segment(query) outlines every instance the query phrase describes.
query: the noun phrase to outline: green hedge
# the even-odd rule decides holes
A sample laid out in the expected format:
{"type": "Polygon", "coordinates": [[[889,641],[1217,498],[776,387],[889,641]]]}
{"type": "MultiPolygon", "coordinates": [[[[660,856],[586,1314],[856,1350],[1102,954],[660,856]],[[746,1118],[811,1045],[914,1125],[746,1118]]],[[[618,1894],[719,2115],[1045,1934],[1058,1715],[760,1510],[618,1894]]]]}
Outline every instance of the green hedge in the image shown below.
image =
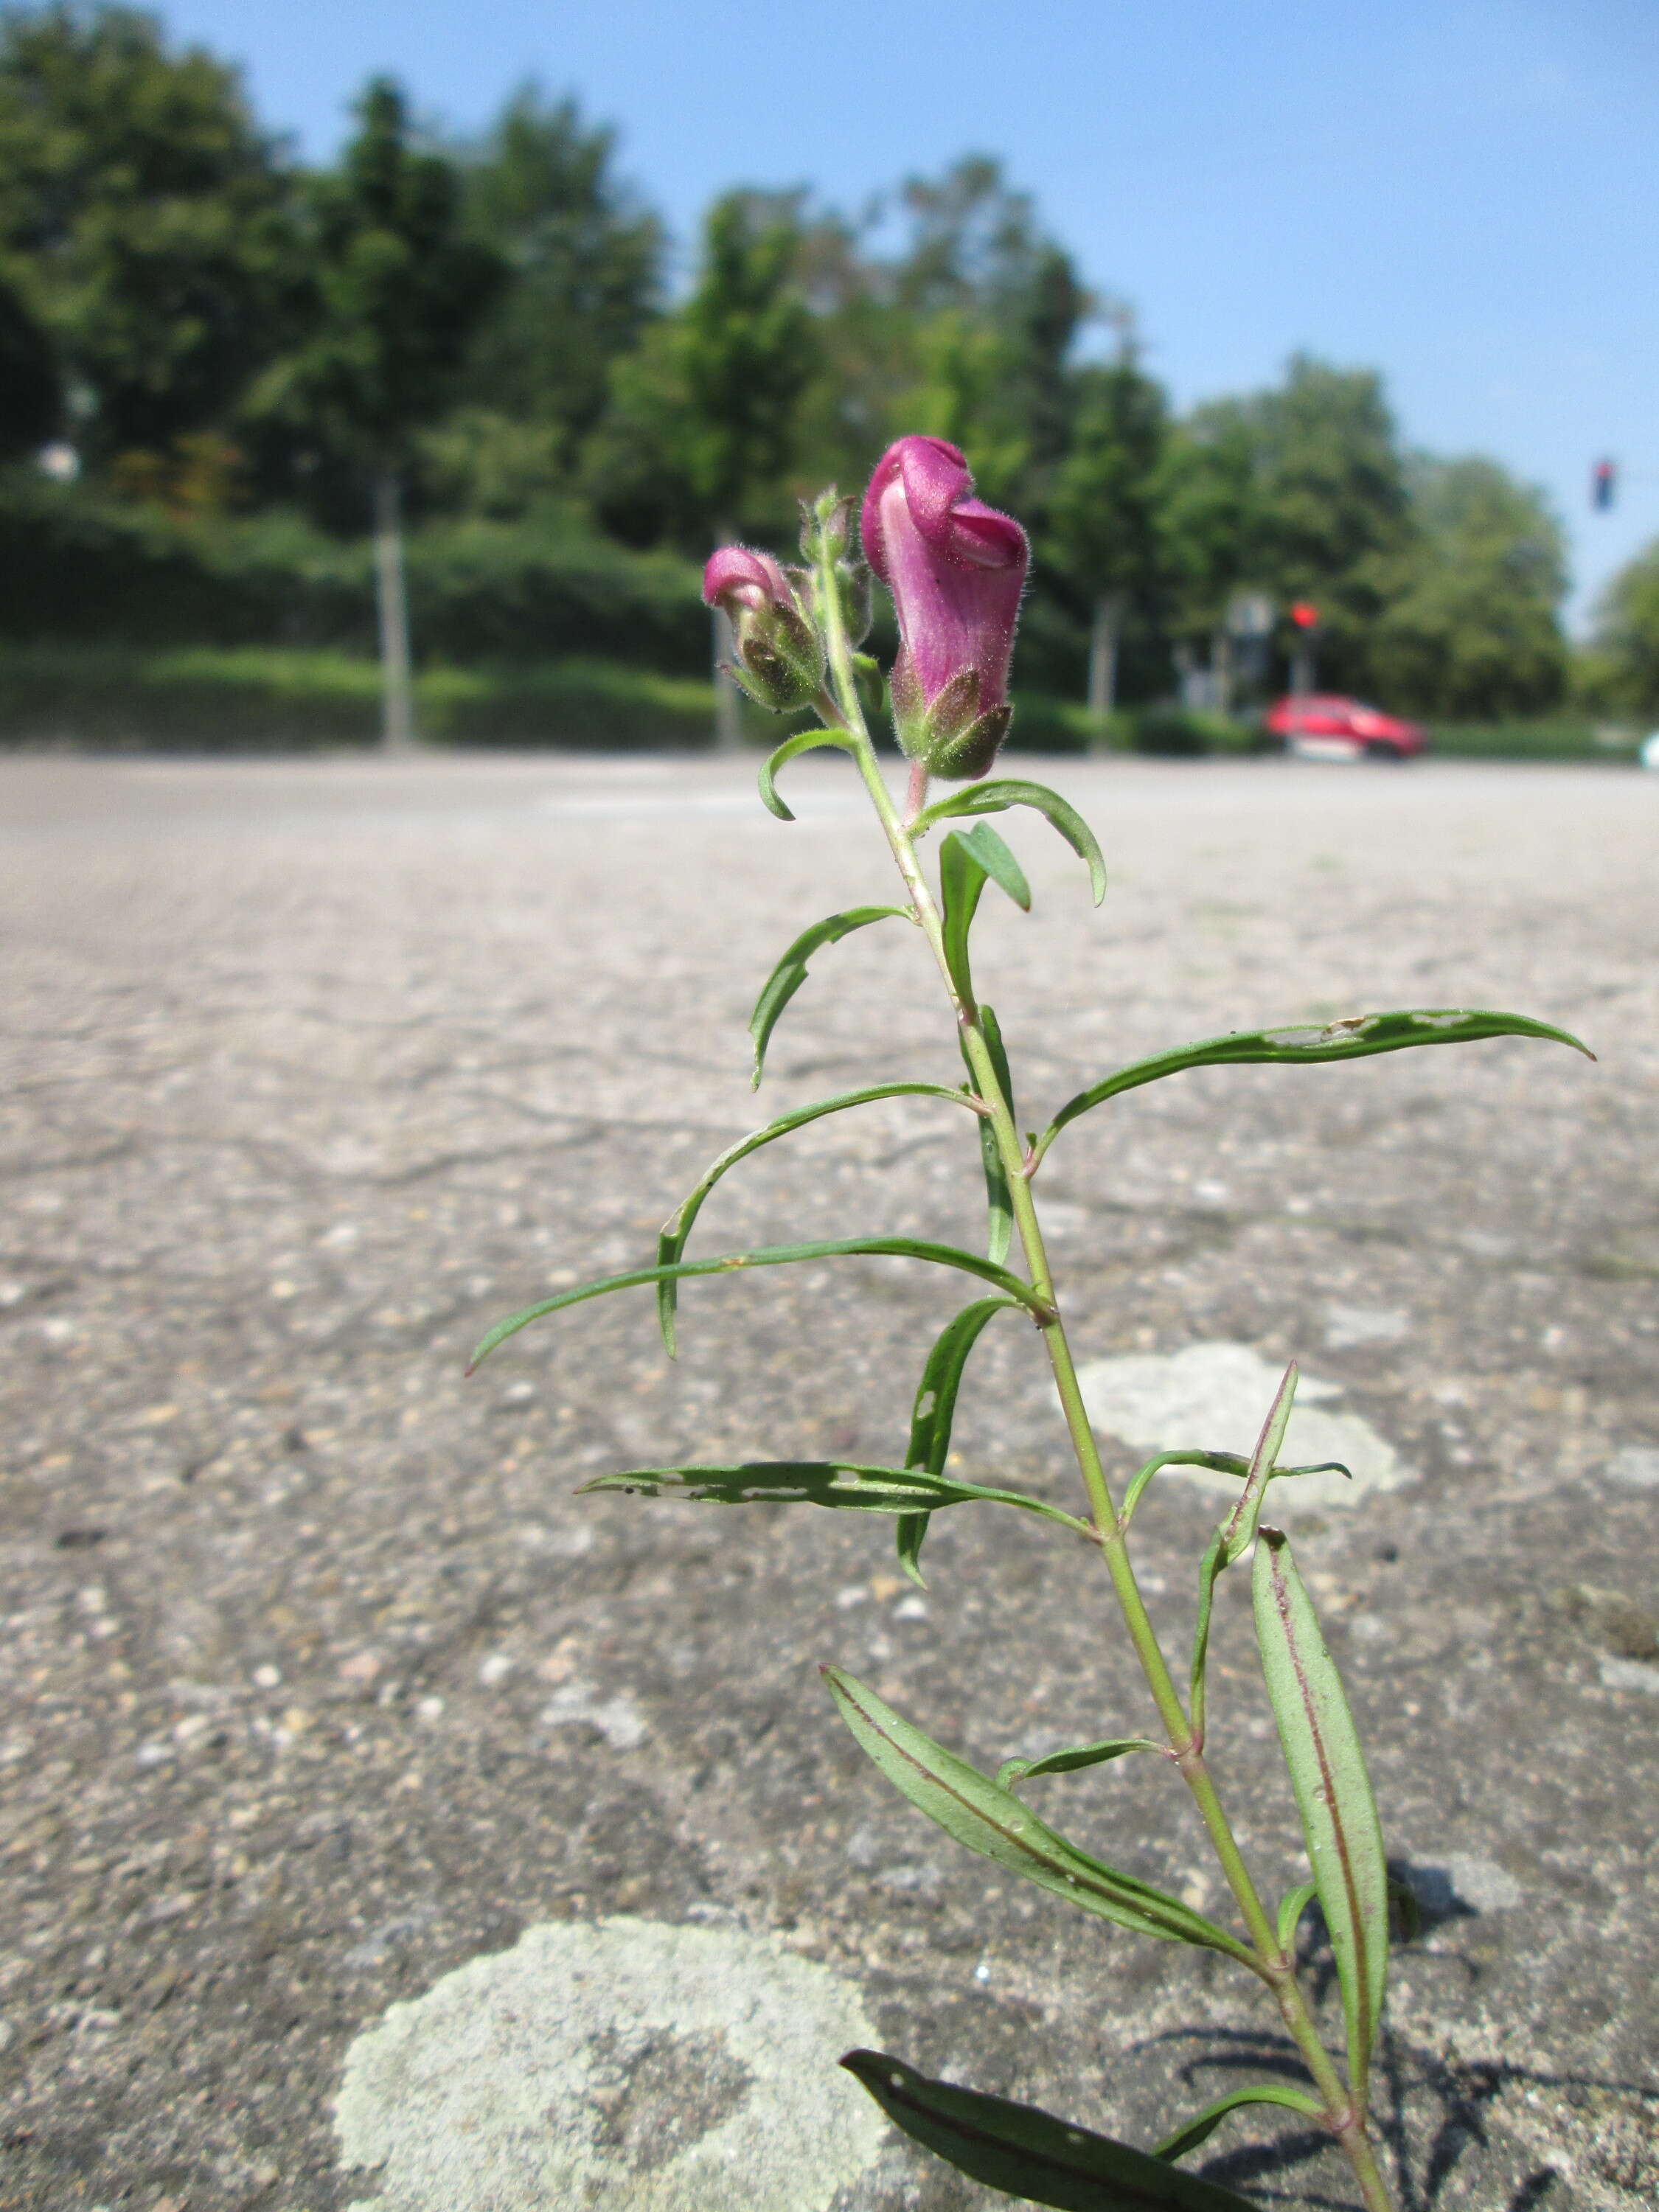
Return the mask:
{"type": "MultiPolygon", "coordinates": [[[[0,478],[0,639],[30,645],[88,640],[114,647],[294,647],[369,655],[376,642],[373,563],[368,542],[336,540],[292,514],[184,522],[13,471],[0,478]]],[[[570,654],[607,657],[668,673],[696,674],[708,666],[710,638],[696,564],[669,554],[635,554],[599,536],[568,509],[550,504],[519,522],[443,522],[410,532],[405,548],[412,632],[422,659],[465,664],[499,657],[532,662],[570,654]]]]}
{"type": "MultiPolygon", "coordinates": [[[[371,744],[380,727],[380,681],[374,661],[336,652],[195,647],[141,654],[119,647],[0,647],[0,743],[225,751],[371,744]]],[[[714,706],[711,684],[590,659],[574,659],[551,665],[428,668],[416,679],[417,713],[422,736],[439,741],[529,746],[684,747],[707,744],[714,706]]],[[[761,715],[755,710],[751,735],[762,741],[761,715]]]]}
{"type": "Polygon", "coordinates": [[[1632,759],[1641,738],[1639,732],[1595,724],[1583,718],[1548,717],[1497,723],[1436,722],[1428,726],[1431,752],[1443,757],[1517,760],[1571,760],[1612,763],[1632,759]]]}

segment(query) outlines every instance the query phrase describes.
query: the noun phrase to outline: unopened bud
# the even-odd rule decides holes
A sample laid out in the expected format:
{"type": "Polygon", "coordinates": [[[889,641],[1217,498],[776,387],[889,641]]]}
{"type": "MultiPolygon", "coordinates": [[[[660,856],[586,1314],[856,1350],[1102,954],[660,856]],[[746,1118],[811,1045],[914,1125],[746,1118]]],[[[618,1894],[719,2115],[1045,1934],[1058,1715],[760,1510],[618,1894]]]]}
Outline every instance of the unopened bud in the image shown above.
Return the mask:
{"type": "Polygon", "coordinates": [[[712,556],[704,570],[703,595],[706,604],[721,608],[733,626],[735,678],[751,698],[771,712],[787,713],[807,705],[818,695],[825,678],[823,645],[803,597],[772,555],[741,547],[726,547],[712,556]]]}
{"type": "Polygon", "coordinates": [[[933,773],[958,779],[981,775],[988,769],[1008,728],[1007,676],[1030,551],[1020,525],[973,497],[973,480],[957,448],[939,439],[911,435],[895,443],[878,464],[865,498],[860,531],[866,558],[893,593],[902,644],[890,678],[894,720],[902,748],[933,773]]]}
{"type": "Polygon", "coordinates": [[[803,556],[809,563],[815,563],[822,554],[835,561],[845,554],[851,540],[853,510],[856,502],[853,495],[841,496],[834,486],[829,486],[811,503],[801,501],[802,524],[800,543],[803,556]]]}
{"type": "Polygon", "coordinates": [[[872,578],[869,566],[863,561],[837,561],[835,572],[841,596],[842,617],[849,643],[856,648],[868,635],[872,621],[872,578]]]}

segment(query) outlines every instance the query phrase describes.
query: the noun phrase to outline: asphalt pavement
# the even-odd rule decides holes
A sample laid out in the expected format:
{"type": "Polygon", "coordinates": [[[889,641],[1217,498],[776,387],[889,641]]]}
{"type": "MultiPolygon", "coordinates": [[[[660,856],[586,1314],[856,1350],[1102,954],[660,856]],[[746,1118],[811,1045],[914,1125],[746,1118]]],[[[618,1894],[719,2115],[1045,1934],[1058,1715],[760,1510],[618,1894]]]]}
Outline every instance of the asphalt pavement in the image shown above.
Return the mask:
{"type": "MultiPolygon", "coordinates": [[[[761,810],[750,763],[582,757],[213,761],[0,759],[3,1231],[0,1232],[0,2207],[177,2212],[443,2212],[535,2202],[545,2130],[561,2206],[939,2212],[994,2202],[833,2106],[803,2107],[800,2195],[757,2197],[697,2144],[772,2141],[765,2020],[863,2032],[918,2065],[1146,2143],[1280,2051],[1249,1986],[1219,1959],[1123,1935],[958,1851],[893,1796],[842,1729],[815,1671],[833,1658],[980,1765],[1150,1725],[1152,1711],[1086,1547],[1024,1516],[972,1505],[939,1518],[916,1592],[873,1517],[573,1496],[605,1469],[684,1460],[900,1457],[921,1359],[963,1289],[915,1262],[844,1259],[687,1284],[673,1364],[637,1291],[539,1324],[465,1381],[468,1349],[497,1316],[586,1276],[651,1263],[657,1226],[721,1146],[784,1108],[869,1082],[960,1079],[954,1036],[919,939],[888,923],[818,954],[751,1095],[745,1022],[763,974],[808,921],[895,892],[890,867],[845,762],[819,757],[785,772],[794,825],[761,810]],[[504,2097],[527,2058],[497,2025],[526,2002],[568,2059],[524,2104],[441,2115],[452,2050],[504,2097]],[[616,2024],[592,2011],[605,1930],[618,1931],[616,2024]]],[[[1600,1056],[1510,1040],[1310,1070],[1212,1069],[1129,1094],[1065,1132],[1037,1180],[1061,1291],[1120,1485],[1162,1421],[1298,1356],[1321,1409],[1377,1441],[1382,1476],[1292,1525],[1368,1749],[1390,1855],[1425,1910],[1395,1969],[1379,2101],[1405,2212],[1621,2212],[1659,2198],[1659,781],[1617,769],[1033,761],[1093,823],[1112,878],[1097,913],[1077,860],[1036,817],[1005,817],[1036,893],[1030,918],[987,892],[978,970],[1011,1044],[1023,1122],[1127,1060],[1195,1036],[1408,1006],[1510,1007],[1575,1030],[1600,1056]]],[[[908,1097],[817,1123],[737,1169],[704,1208],[693,1252],[891,1231],[973,1244],[983,1224],[969,1117],[908,1097]]],[[[1220,1915],[1228,1908],[1176,1778],[1152,1758],[1030,1785],[1088,1848],[1220,1915]]],[[[962,1471],[1077,1502],[1036,1342],[1004,1316],[969,1370],[955,1438],[962,1471]]],[[[1302,1877],[1240,1591],[1223,1587],[1212,1744],[1252,1862],[1275,1893],[1302,1877]]],[[[1267,2203],[1347,2204],[1345,2168],[1246,2114],[1193,2161],[1267,2203]]],[[[1138,1555],[1170,1649],[1182,1650],[1214,1496],[1174,1480],[1142,1510],[1138,1555]]],[[[1310,1974],[1333,2034],[1340,2014],[1311,1925],[1310,1974]]]]}

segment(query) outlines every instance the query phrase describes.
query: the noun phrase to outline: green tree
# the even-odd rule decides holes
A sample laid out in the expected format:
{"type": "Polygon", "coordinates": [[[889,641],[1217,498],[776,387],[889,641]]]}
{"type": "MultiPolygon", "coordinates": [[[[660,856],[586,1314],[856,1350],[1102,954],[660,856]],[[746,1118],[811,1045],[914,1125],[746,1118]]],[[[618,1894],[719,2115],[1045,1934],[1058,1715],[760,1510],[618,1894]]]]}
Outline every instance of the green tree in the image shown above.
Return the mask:
{"type": "Polygon", "coordinates": [[[15,289],[0,278],[0,460],[11,459],[46,443],[58,423],[62,398],[58,362],[50,337],[26,307],[15,289]]]}
{"type": "Polygon", "coordinates": [[[309,216],[313,289],[307,337],[269,372],[255,403],[262,415],[316,437],[325,452],[353,461],[368,475],[373,492],[385,708],[384,731],[387,745],[406,744],[414,734],[401,524],[402,483],[416,436],[448,403],[479,319],[498,291],[503,273],[498,257],[464,230],[459,173],[452,161],[414,144],[404,96],[391,80],[374,79],[357,102],[358,130],[343,153],[339,170],[315,179],[309,216]]]}
{"type": "MultiPolygon", "coordinates": [[[[590,448],[587,478],[601,514],[627,534],[643,540],[671,535],[703,546],[739,537],[749,525],[776,526],[781,494],[795,457],[802,400],[817,362],[815,325],[796,273],[799,239],[796,198],[735,191],[716,201],[707,216],[698,282],[681,310],[652,328],[638,353],[618,362],[610,405],[590,448]]],[[[729,750],[739,742],[738,701],[725,667],[732,649],[723,615],[714,617],[717,682],[716,744],[729,750]]]]}
{"type": "MultiPolygon", "coordinates": [[[[472,234],[501,257],[512,276],[475,331],[459,385],[459,398],[473,410],[492,413],[512,428],[544,434],[560,471],[567,474],[605,406],[611,364],[635,348],[658,307],[665,246],[660,223],[620,185],[612,173],[614,133],[585,125],[573,100],[550,106],[533,85],[514,95],[483,141],[465,152],[463,165],[465,214],[472,234]]],[[[473,435],[489,452],[489,432],[477,422],[473,435]]]]}
{"type": "Polygon", "coordinates": [[[1178,645],[1191,652],[1206,634],[1219,690],[1227,688],[1229,608],[1241,592],[1265,592],[1285,611],[1293,601],[1311,601],[1321,611],[1321,658],[1330,681],[1357,681],[1365,669],[1369,638],[1412,532],[1405,465],[1379,378],[1370,371],[1340,369],[1299,356],[1290,362],[1283,384],[1258,393],[1210,403],[1194,410],[1172,443],[1164,488],[1164,535],[1169,559],[1172,630],[1178,645]]]}
{"type": "Polygon", "coordinates": [[[1273,586],[1264,524],[1258,441],[1247,403],[1224,399],[1199,409],[1170,435],[1158,473],[1157,495],[1164,620],[1181,662],[1206,648],[1213,674],[1224,679],[1228,610],[1241,595],[1273,586]]]}
{"type": "Polygon", "coordinates": [[[1068,252],[1041,228],[1030,196],[1010,187],[998,162],[983,155],[968,155],[936,179],[911,178],[899,197],[909,228],[903,249],[888,271],[889,297],[910,337],[915,370],[893,429],[945,436],[970,453],[982,494],[993,501],[1015,506],[1039,533],[1046,525],[1048,494],[1070,442],[1076,397],[1068,363],[1074,340],[1093,306],[1068,252]]]}
{"type": "Polygon", "coordinates": [[[1647,717],[1659,715],[1659,540],[1653,541],[1614,576],[1600,600],[1593,642],[1593,658],[1598,696],[1616,710],[1647,717]]]}
{"type": "Polygon", "coordinates": [[[155,17],[126,8],[58,5],[0,12],[0,268],[16,285],[27,312],[52,334],[76,422],[76,441],[95,461],[135,449],[161,453],[175,438],[221,422],[276,343],[293,259],[288,181],[251,115],[235,72],[198,48],[171,49],[155,17]]]}
{"type": "Polygon", "coordinates": [[[1102,730],[1115,702],[1118,652],[1123,623],[1131,608],[1149,606],[1156,591],[1160,572],[1160,476],[1167,432],[1167,405],[1163,388],[1138,368],[1132,346],[1126,343],[1115,363],[1087,366],[1074,375],[1069,446],[1055,473],[1040,552],[1090,609],[1091,635],[1088,700],[1091,714],[1102,730]]]}
{"type": "Polygon", "coordinates": [[[1457,716],[1494,716],[1540,711],[1559,702],[1566,674],[1567,652],[1558,615],[1567,582],[1563,533],[1540,492],[1518,483],[1492,459],[1474,456],[1449,460],[1419,458],[1408,469],[1413,538],[1384,580],[1387,600],[1367,635],[1368,686],[1406,710],[1457,716]]]}

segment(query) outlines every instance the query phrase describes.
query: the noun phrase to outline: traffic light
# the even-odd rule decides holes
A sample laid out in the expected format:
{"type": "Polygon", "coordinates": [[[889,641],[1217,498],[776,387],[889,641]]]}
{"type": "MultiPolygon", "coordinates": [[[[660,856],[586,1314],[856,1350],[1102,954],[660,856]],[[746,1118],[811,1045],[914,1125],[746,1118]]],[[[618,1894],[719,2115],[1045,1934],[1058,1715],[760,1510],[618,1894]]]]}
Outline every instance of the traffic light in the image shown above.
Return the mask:
{"type": "Polygon", "coordinates": [[[1591,507],[1594,511],[1605,512],[1613,507],[1618,474],[1617,465],[1612,459],[1603,458],[1595,464],[1591,474],[1591,507]]]}
{"type": "Polygon", "coordinates": [[[1290,615],[1294,626],[1304,632],[1310,632],[1318,627],[1320,618],[1318,608],[1307,602],[1296,602],[1290,607],[1290,615]]]}

